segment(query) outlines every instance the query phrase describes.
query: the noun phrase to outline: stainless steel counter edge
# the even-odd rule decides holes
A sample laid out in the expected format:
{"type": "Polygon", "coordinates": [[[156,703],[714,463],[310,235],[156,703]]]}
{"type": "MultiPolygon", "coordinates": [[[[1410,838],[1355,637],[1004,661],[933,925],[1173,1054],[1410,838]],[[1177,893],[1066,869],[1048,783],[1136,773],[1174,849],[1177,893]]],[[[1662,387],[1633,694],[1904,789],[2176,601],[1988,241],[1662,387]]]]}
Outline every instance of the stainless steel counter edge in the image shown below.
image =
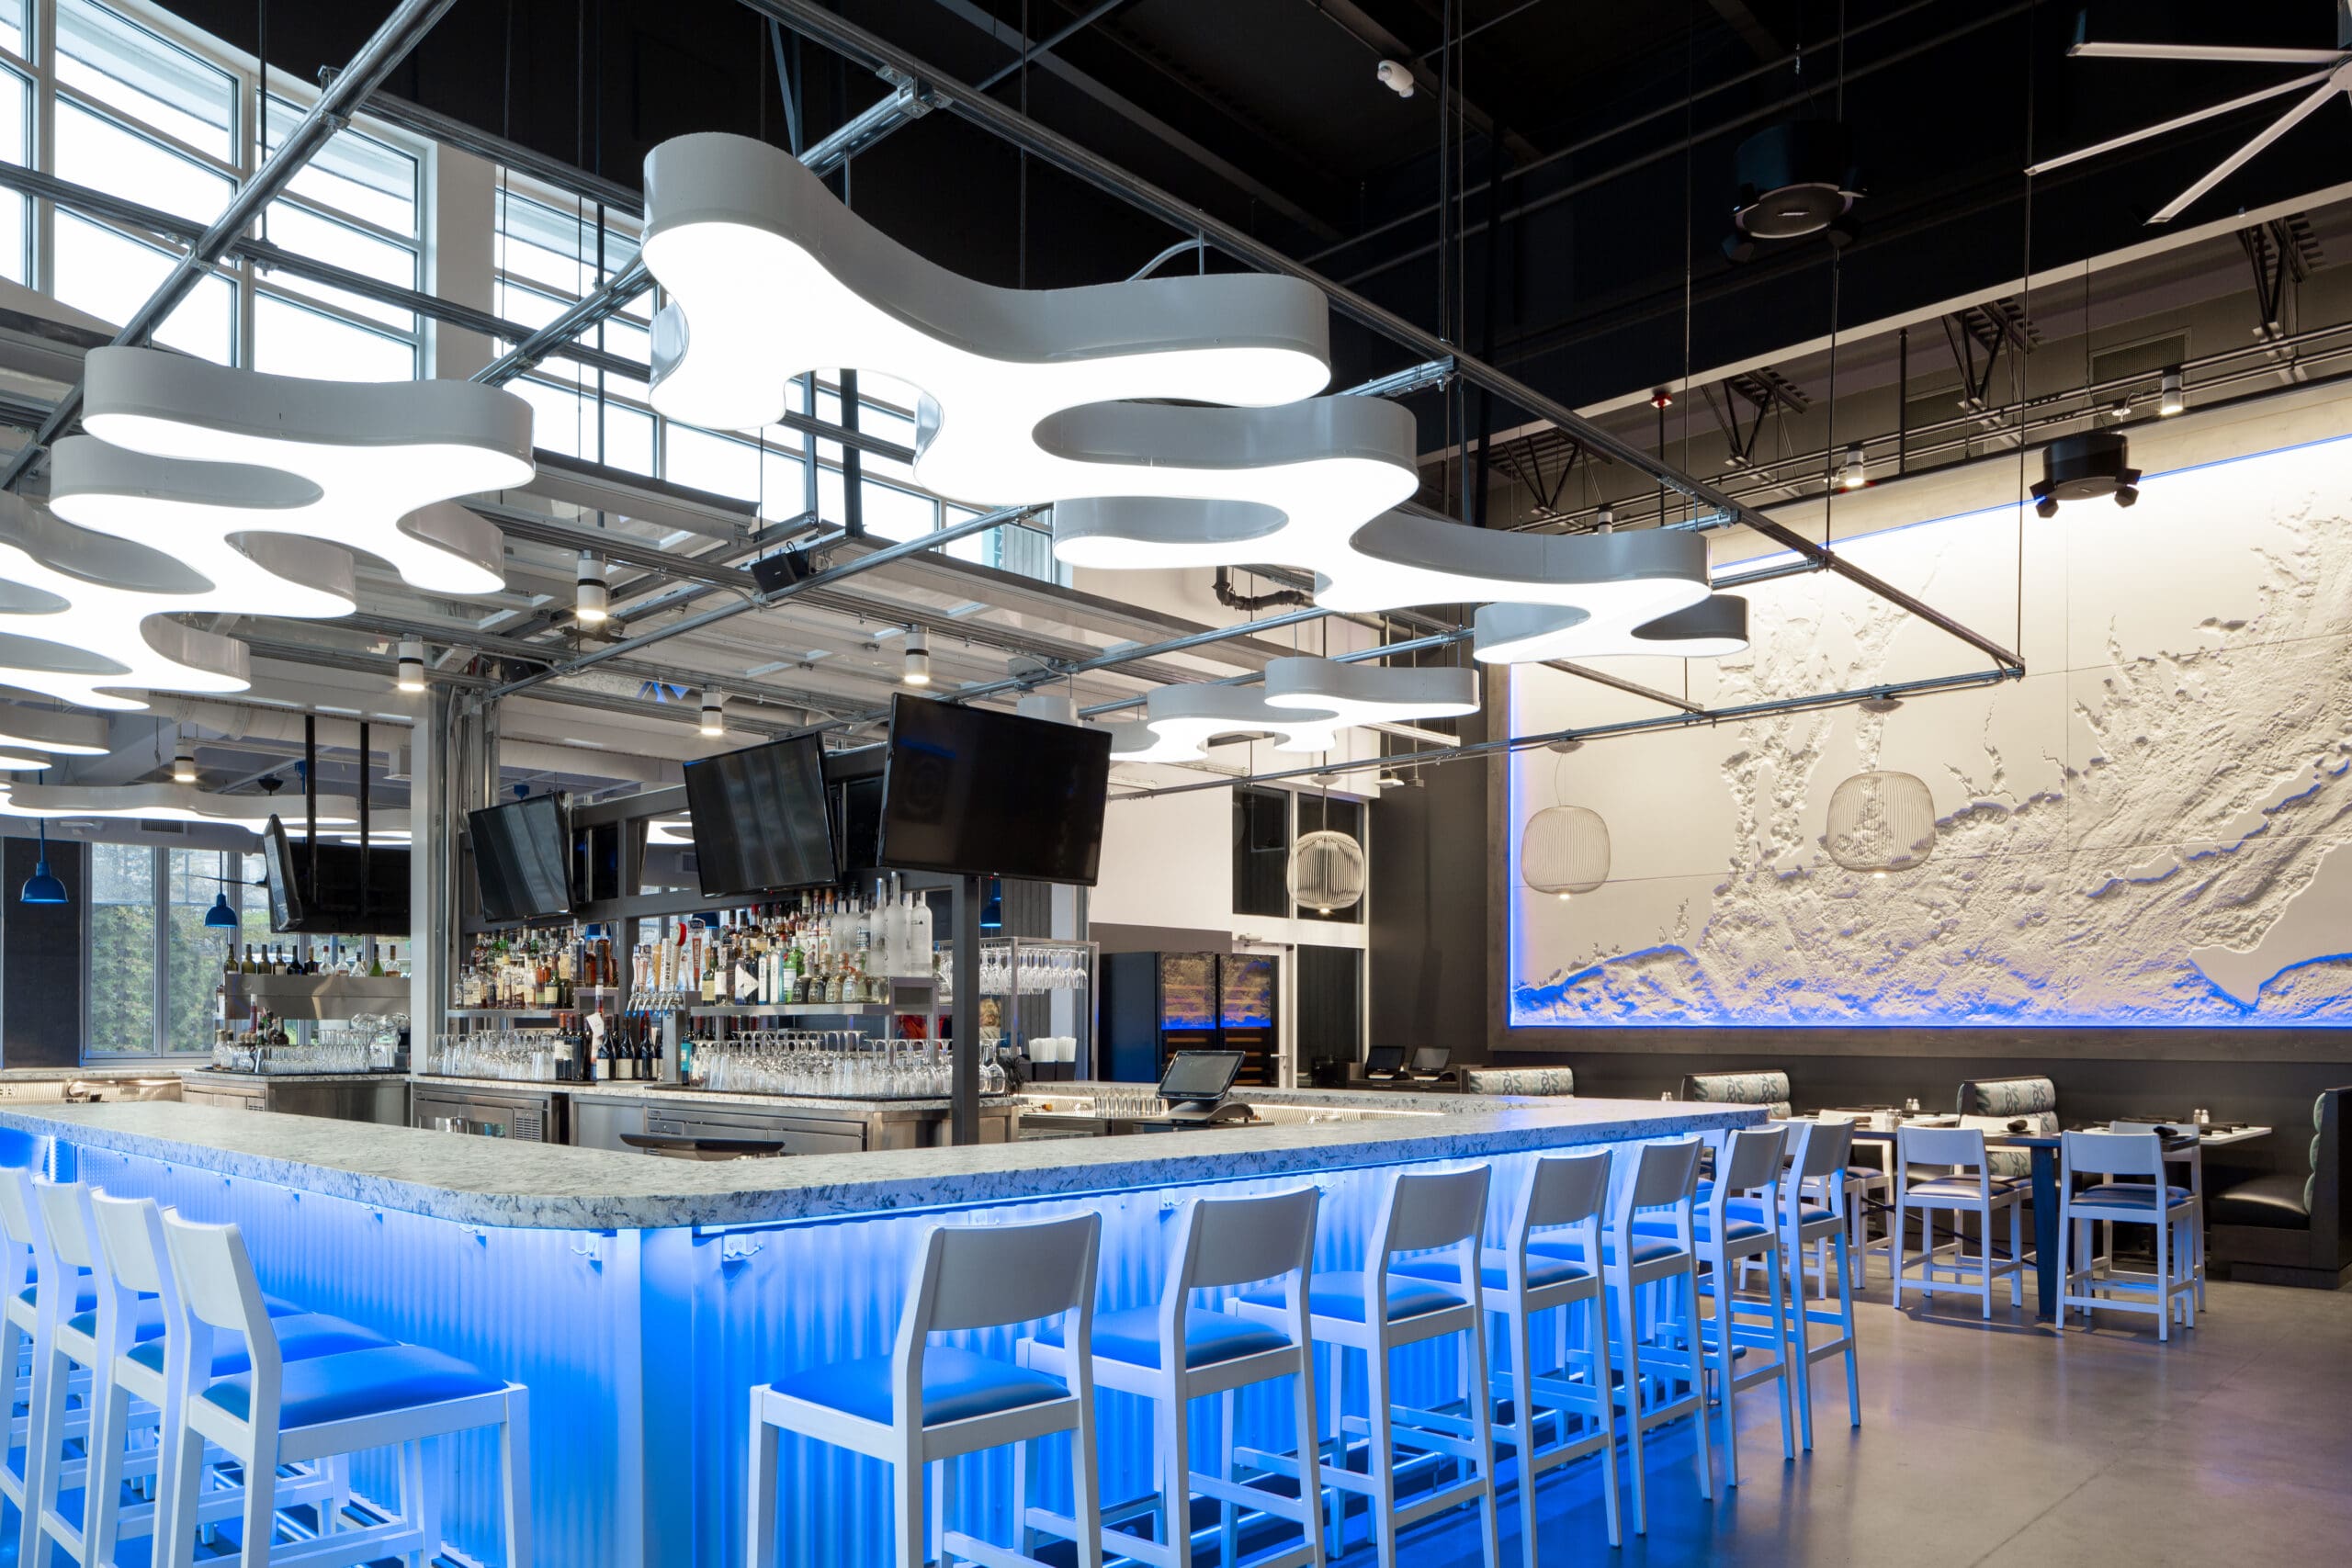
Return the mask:
{"type": "Polygon", "coordinates": [[[159,1102],[0,1109],[0,1127],[466,1224],[563,1230],[650,1229],[793,1222],[894,1211],[931,1209],[1615,1142],[1747,1124],[1762,1119],[1762,1109],[1658,1102],[1568,1100],[1449,1117],[1193,1132],[1155,1137],[1035,1142],[703,1164],[283,1114],[159,1102]]]}

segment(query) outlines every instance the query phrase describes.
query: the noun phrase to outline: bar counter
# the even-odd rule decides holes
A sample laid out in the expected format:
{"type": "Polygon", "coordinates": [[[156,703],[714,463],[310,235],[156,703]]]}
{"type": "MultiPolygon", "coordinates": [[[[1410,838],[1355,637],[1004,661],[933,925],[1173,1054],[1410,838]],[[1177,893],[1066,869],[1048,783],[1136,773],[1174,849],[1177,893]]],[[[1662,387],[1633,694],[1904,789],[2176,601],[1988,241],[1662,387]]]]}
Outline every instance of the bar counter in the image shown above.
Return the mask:
{"type": "MultiPolygon", "coordinates": [[[[1424,1111],[1342,1122],[1292,1121],[1162,1134],[704,1163],[274,1113],[155,1102],[0,1107],[0,1158],[175,1205],[193,1219],[239,1223],[266,1290],[468,1359],[531,1389],[532,1508],[540,1562],[740,1565],[747,1390],[804,1366],[889,1349],[917,1239],[931,1224],[1009,1224],[1091,1210],[1103,1219],[1098,1300],[1105,1310],[1157,1301],[1170,1215],[1190,1191],[1244,1194],[1314,1180],[1324,1191],[1317,1269],[1357,1268],[1386,1175],[1403,1167],[1487,1159],[1504,1196],[1536,1153],[1656,1138],[1756,1122],[1760,1108],[1640,1101],[1428,1097],[1442,1106],[1307,1090],[1251,1096],[1265,1107],[1424,1111]]],[[[879,1468],[792,1438],[783,1451],[781,1562],[816,1566],[886,1557],[886,1484],[879,1468]]],[[[487,1439],[452,1439],[447,1534],[458,1548],[496,1560],[494,1472],[487,1439]]],[[[1120,1400],[1106,1402],[1099,1445],[1107,1497],[1139,1490],[1149,1434],[1120,1400]]],[[[983,1528],[1001,1528],[1010,1469],[962,1492],[983,1528]]],[[[995,1330],[971,1348],[1010,1357],[1012,1334],[995,1330]]],[[[360,1490],[390,1480],[363,1463],[360,1490]]]]}

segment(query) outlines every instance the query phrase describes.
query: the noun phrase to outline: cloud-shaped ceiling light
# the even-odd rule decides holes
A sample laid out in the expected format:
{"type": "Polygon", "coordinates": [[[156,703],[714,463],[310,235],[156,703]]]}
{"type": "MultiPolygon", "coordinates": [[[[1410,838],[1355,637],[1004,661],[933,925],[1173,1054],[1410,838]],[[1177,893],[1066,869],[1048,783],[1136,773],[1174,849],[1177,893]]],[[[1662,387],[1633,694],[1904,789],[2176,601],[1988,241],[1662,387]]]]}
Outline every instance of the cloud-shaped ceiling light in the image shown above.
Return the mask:
{"type": "Polygon", "coordinates": [[[71,502],[59,495],[59,513],[82,525],[129,538],[186,540],[201,528],[220,536],[242,530],[309,536],[367,552],[390,563],[411,586],[428,592],[482,594],[502,589],[503,537],[495,527],[451,502],[454,498],[518,485],[533,476],[531,406],[512,393],[468,381],[343,382],[264,375],[151,349],[108,346],[87,355],[83,427],[110,446],[209,469],[176,481],[153,470],[116,472],[98,463],[82,470],[71,502]]]}
{"type": "Polygon", "coordinates": [[[1479,608],[1474,615],[1474,654],[1481,662],[1515,663],[1565,658],[1645,654],[1717,658],[1744,651],[1747,647],[1747,600],[1736,594],[1714,593],[1667,615],[1638,622],[1585,615],[1576,610],[1528,604],[1491,604],[1479,608]]]}
{"type": "MultiPolygon", "coordinates": [[[[216,551],[194,536],[172,551],[71,525],[12,494],[0,494],[0,682],[94,707],[123,709],[144,705],[124,693],[156,688],[201,693],[234,693],[250,685],[244,645],[168,617],[180,614],[254,612],[311,617],[348,615],[356,603],[351,556],[337,547],[307,539],[252,534],[216,551]],[[192,561],[218,569],[233,567],[230,582],[218,582],[192,561]]],[[[59,447],[60,467],[68,466],[71,439],[59,447]]]]}
{"type": "Polygon", "coordinates": [[[108,752],[107,721],[94,715],[0,705],[0,746],[66,755],[104,755],[108,752]]]}
{"type": "Polygon", "coordinates": [[[1697,538],[1645,533],[1607,539],[1522,536],[1385,512],[1417,488],[1415,425],[1404,408],[1377,398],[1312,397],[1328,380],[1329,305],[1303,280],[1259,274],[1179,276],[1057,290],[1010,290],[976,283],[932,264],[848,211],[814,175],[780,149],[746,138],[707,132],[662,143],[646,160],[646,263],[672,297],[654,322],[653,406],[673,419],[729,428],[756,428],[783,413],[789,378],[831,366],[877,369],[921,388],[914,477],[932,491],[959,500],[1055,502],[1055,555],[1076,566],[1130,569],[1283,563],[1319,573],[1318,604],[1352,612],[1510,598],[1649,620],[1704,597],[1706,557],[1697,538]]]}
{"type": "MultiPolygon", "coordinates": [[[[280,801],[263,795],[229,795],[208,793],[193,785],[160,782],[128,785],[40,784],[27,783],[0,784],[0,816],[53,819],[67,818],[123,818],[232,825],[259,829],[274,812],[281,817],[289,833],[300,838],[305,830],[306,816],[300,797],[280,801]]],[[[322,829],[356,829],[360,817],[356,798],[322,795],[317,800],[317,819],[322,829]]],[[[385,812],[373,813],[376,821],[384,821],[385,812]]],[[[405,813],[401,814],[401,830],[406,830],[405,813]]]]}
{"type": "Polygon", "coordinates": [[[1202,760],[1209,744],[1223,739],[1262,734],[1275,735],[1277,750],[1312,755],[1335,749],[1339,730],[1355,725],[1464,715],[1478,709],[1476,671],[1451,668],[1374,667],[1308,658],[1287,658],[1269,661],[1262,689],[1201,682],[1163,685],[1148,694],[1144,719],[1103,727],[1112,732],[1114,761],[1168,762],[1202,760]]]}
{"type": "Polygon", "coordinates": [[[59,442],[52,455],[51,515],[11,496],[0,501],[0,682],[98,708],[137,708],[141,690],[233,694],[251,684],[244,646],[169,617],[200,612],[323,618],[346,615],[356,606],[353,548],[384,559],[421,591],[481,593],[502,587],[503,536],[450,499],[520,483],[532,474],[530,406],[511,393],[466,382],[350,383],[260,375],[150,349],[105,347],[87,355],[83,434],[59,442]]]}

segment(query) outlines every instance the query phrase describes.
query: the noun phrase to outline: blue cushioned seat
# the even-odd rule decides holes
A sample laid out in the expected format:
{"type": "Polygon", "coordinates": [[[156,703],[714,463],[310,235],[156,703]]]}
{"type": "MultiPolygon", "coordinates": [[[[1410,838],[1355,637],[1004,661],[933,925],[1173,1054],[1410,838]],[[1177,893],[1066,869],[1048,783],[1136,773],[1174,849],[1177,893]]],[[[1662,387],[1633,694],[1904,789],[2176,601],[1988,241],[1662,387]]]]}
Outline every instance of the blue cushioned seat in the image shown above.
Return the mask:
{"type": "MultiPolygon", "coordinates": [[[[1726,1213],[1735,1218],[1760,1224],[1765,1222],[1762,1201],[1752,1198],[1734,1198],[1726,1201],[1726,1213]]],[[[1802,1225],[1828,1221],[1834,1217],[1830,1210],[1823,1206],[1808,1202],[1799,1202],[1798,1223],[1802,1225]]]]}
{"type": "MultiPolygon", "coordinates": [[[[2076,1205],[2088,1204],[2108,1207],[2152,1207],[2154,1203],[2154,1185],[2148,1181],[2123,1181],[2103,1183],[2078,1190],[2073,1195],[2076,1205]]],[[[2168,1185],[2165,1189],[2168,1205],[2188,1202],[2192,1195],[2188,1189],[2168,1185]]]]}
{"type": "MultiPolygon", "coordinates": [[[[1735,1217],[1728,1217],[1725,1227],[1727,1241],[1737,1243],[1761,1238],[1770,1234],[1765,1224],[1755,1221],[1735,1217]]],[[[1672,1219],[1662,1216],[1648,1218],[1637,1216],[1634,1223],[1637,1235],[1673,1236],[1677,1233],[1672,1219]]],[[[1696,1240],[1702,1242],[1710,1240],[1712,1236],[1709,1216],[1703,1212],[1694,1216],[1693,1234],[1696,1240]]]]}
{"type": "MultiPolygon", "coordinates": [[[[1313,1278],[1309,1309],[1315,1315],[1362,1323],[1367,1321],[1365,1302],[1370,1289],[1370,1276],[1363,1271],[1318,1272],[1313,1278]]],[[[1386,1321],[1395,1322],[1463,1303],[1458,1296],[1421,1279],[1404,1277],[1393,1269],[1387,1285],[1386,1321]]],[[[1285,1304],[1283,1292],[1279,1288],[1248,1293],[1244,1299],[1254,1305],[1281,1307],[1285,1304]]]]}
{"type": "MultiPolygon", "coordinates": [[[[134,1300],[130,1315],[133,1339],[139,1342],[159,1339],[164,1332],[165,1325],[162,1300],[158,1297],[145,1296],[134,1300]]],[[[68,1327],[94,1339],[97,1332],[98,1315],[94,1307],[80,1311],[68,1321],[68,1327]]]]}
{"type": "MultiPolygon", "coordinates": [[[[96,1289],[84,1272],[84,1277],[77,1281],[80,1287],[76,1294],[74,1309],[75,1314],[93,1314],[96,1305],[96,1289]]],[[[302,1314],[306,1310],[296,1303],[265,1294],[264,1301],[267,1314],[273,1319],[302,1314]]],[[[28,1306],[36,1304],[37,1286],[26,1286],[19,1292],[19,1299],[28,1306]]],[[[142,1308],[160,1299],[151,1295],[141,1295],[138,1299],[142,1308]]]]}
{"type": "MultiPolygon", "coordinates": [[[[1288,1346],[1291,1338],[1275,1327],[1219,1312],[1196,1308],[1186,1313],[1184,1362],[1190,1370],[1288,1346]]],[[[1091,1343],[1096,1356],[1156,1370],[1159,1368],[1159,1308],[1155,1305],[1095,1314],[1091,1343]]],[[[1041,1328],[1036,1338],[1049,1346],[1064,1346],[1064,1319],[1057,1318],[1041,1328]]]]}
{"type": "MultiPolygon", "coordinates": [[[[418,1346],[396,1345],[356,1350],[286,1363],[281,1379],[280,1427],[288,1430],[500,1392],[504,1382],[443,1352],[418,1346]]],[[[251,1371],[223,1378],[206,1390],[201,1397],[239,1419],[251,1419],[251,1371]]]]}
{"type": "MultiPolygon", "coordinates": [[[[1914,1198],[1958,1199],[1973,1202],[1980,1198],[1979,1184],[1974,1177],[1947,1177],[1910,1182],[1905,1190],[1907,1197],[1914,1198]]],[[[2017,1179],[1995,1177],[1989,1179],[1989,1196],[1996,1199],[2017,1189],[2022,1183],[2017,1179]]]]}
{"type": "MultiPolygon", "coordinates": [[[[328,1314],[299,1314],[273,1321],[282,1360],[288,1362],[350,1351],[390,1347],[396,1342],[372,1330],[328,1314]]],[[[222,1331],[217,1338],[210,1375],[218,1379],[251,1371],[251,1361],[242,1335],[222,1331]]],[[[135,1346],[129,1354],[132,1360],[160,1374],[164,1367],[165,1346],[160,1337],[135,1346]]]]}
{"type": "MultiPolygon", "coordinates": [[[[922,1358],[922,1424],[927,1427],[1068,1397],[1068,1387],[1057,1378],[951,1347],[929,1346],[922,1358]]],[[[893,1421],[892,1356],[886,1355],[810,1368],[773,1384],[777,1393],[886,1426],[893,1421]]]]}
{"type": "MultiPolygon", "coordinates": [[[[1679,1250],[1676,1243],[1638,1234],[1638,1225],[1631,1255],[1632,1265],[1643,1265],[1676,1256],[1679,1250]]],[[[1538,1238],[1529,1241],[1529,1252],[1581,1262],[1585,1260],[1581,1242],[1572,1238],[1538,1238]]],[[[1603,1235],[1603,1264],[1612,1265],[1618,1262],[1618,1247],[1614,1237],[1603,1235]]]]}
{"type": "MultiPolygon", "coordinates": [[[[1532,1241],[1526,1269],[1526,1283],[1529,1289],[1540,1289],[1589,1275],[1589,1270],[1581,1264],[1560,1257],[1536,1252],[1532,1241]]],[[[1399,1274],[1459,1285],[1461,1270],[1457,1264],[1442,1259],[1421,1259],[1392,1265],[1392,1276],[1399,1274]]],[[[1483,1290],[1500,1292],[1508,1288],[1507,1271],[1499,1265],[1482,1265],[1480,1274],[1483,1290]]]]}

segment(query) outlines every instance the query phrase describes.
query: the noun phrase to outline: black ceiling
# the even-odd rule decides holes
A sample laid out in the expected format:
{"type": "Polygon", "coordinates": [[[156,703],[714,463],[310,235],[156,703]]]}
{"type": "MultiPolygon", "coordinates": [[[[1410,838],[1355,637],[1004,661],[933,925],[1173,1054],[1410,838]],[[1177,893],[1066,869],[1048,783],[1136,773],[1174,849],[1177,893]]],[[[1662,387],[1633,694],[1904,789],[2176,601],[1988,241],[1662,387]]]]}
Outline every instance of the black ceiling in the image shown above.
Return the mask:
{"type": "MultiPolygon", "coordinates": [[[[1939,299],[1995,290],[2027,262],[2026,162],[2279,81],[2291,68],[2066,59],[2077,6],[1995,0],[1126,0],[995,91],[1074,140],[1433,329],[1440,325],[1442,250],[1466,346],[1567,402],[1588,402],[1822,333],[1837,319],[1850,325],[1939,299]],[[1761,125],[1805,112],[1844,118],[1867,186],[1858,238],[1834,270],[1819,239],[1736,267],[1722,257],[1735,145],[1761,125]],[[1464,120],[1452,162],[1469,235],[1440,240],[1438,51],[1448,18],[1460,33],[1464,120]],[[1384,56],[1415,62],[1427,86],[1404,101],[1374,79],[1384,56]],[[1487,218],[1499,205],[1502,243],[1489,248],[1487,218]]],[[[732,0],[461,0],[390,90],[633,186],[644,151],[679,132],[712,129],[786,137],[765,25],[732,0]]],[[[1031,162],[953,115],[934,113],[855,161],[848,194],[856,209],[928,255],[989,281],[1046,286],[1123,277],[1179,235],[1111,197],[1031,162]]],[[[2030,216],[2033,265],[2043,268],[2146,238],[2144,218],[2293,101],[2278,99],[2036,181],[2030,216]]],[[[1004,66],[1023,26],[1042,39],[1096,8],[1101,0],[841,0],[846,17],[966,82],[1004,66]]],[[[2332,0],[2120,0],[2091,8],[2093,37],[2324,46],[2335,44],[2332,0]]],[[[382,0],[333,6],[174,0],[187,18],[250,51],[266,14],[272,65],[305,73],[349,57],[383,11],[382,0]]],[[[2192,225],[2341,181],[2347,110],[2333,102],[2183,216],[2192,225]]],[[[811,140],[880,95],[876,80],[809,44],[798,49],[804,133],[811,140]]],[[[1340,383],[1398,367],[1412,356],[1351,331],[1338,334],[1340,383]]],[[[1446,414],[1428,398],[1425,433],[1441,438],[1446,414]]]]}

